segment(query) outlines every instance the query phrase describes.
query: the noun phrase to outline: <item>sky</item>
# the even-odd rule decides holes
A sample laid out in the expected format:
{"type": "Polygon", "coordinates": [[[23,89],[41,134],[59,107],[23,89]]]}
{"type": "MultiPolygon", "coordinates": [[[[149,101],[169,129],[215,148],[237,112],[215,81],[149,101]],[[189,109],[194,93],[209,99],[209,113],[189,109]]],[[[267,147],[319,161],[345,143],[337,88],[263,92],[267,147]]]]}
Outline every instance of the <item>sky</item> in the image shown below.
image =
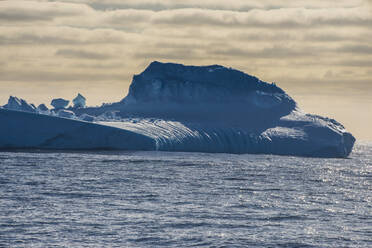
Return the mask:
{"type": "Polygon", "coordinates": [[[0,0],[0,105],[6,104],[9,95],[18,96],[34,104],[49,103],[54,98],[61,97],[72,100],[79,92],[85,96],[89,105],[99,105],[104,102],[120,101],[127,93],[133,75],[142,72],[151,61],[174,62],[192,65],[219,64],[241,70],[268,82],[274,82],[295,99],[304,111],[334,118],[340,122],[360,140],[372,140],[372,0],[187,0],[68,0],[54,1],[40,0],[24,1],[12,0],[8,1],[0,0]]]}

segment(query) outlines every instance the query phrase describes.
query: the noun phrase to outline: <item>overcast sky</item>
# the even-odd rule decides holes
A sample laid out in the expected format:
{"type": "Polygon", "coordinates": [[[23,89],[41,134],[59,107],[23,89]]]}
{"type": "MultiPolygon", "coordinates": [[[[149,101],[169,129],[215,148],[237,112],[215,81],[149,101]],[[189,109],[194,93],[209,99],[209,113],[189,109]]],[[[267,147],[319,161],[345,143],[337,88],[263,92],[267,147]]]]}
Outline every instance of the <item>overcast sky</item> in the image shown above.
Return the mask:
{"type": "Polygon", "coordinates": [[[0,105],[5,104],[9,95],[15,95],[37,104],[44,102],[49,103],[52,98],[59,97],[71,99],[79,92],[86,96],[90,105],[118,101],[125,96],[133,74],[138,74],[153,60],[199,65],[220,64],[238,69],[256,76],[265,81],[275,82],[292,96],[305,111],[330,116],[341,122],[360,139],[372,140],[372,21],[372,1],[364,0],[184,0],[96,0],[35,1],[0,1],[0,105]]]}

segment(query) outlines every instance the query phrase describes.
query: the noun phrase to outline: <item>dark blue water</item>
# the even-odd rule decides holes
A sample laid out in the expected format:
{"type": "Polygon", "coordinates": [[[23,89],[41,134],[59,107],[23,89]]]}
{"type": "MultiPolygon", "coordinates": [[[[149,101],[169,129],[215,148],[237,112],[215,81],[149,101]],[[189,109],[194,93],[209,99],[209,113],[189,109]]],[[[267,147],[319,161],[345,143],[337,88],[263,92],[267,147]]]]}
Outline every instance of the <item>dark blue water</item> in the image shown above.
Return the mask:
{"type": "Polygon", "coordinates": [[[292,247],[372,247],[372,145],[358,144],[350,159],[324,159],[261,155],[244,155],[144,152],[93,152],[89,153],[35,152],[0,152],[0,247],[292,247]]]}

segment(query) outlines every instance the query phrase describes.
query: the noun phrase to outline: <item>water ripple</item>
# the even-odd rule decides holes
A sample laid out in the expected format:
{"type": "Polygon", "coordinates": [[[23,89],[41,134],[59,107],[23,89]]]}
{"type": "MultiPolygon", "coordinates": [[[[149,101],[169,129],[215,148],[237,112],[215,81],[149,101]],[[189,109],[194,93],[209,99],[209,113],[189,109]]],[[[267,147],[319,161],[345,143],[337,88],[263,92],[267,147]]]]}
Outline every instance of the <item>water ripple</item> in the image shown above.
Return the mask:
{"type": "Polygon", "coordinates": [[[192,153],[95,151],[89,152],[34,152],[0,153],[0,247],[215,247],[371,247],[372,221],[372,144],[357,144],[351,159],[335,159],[303,158],[267,155],[244,155],[192,153]]]}

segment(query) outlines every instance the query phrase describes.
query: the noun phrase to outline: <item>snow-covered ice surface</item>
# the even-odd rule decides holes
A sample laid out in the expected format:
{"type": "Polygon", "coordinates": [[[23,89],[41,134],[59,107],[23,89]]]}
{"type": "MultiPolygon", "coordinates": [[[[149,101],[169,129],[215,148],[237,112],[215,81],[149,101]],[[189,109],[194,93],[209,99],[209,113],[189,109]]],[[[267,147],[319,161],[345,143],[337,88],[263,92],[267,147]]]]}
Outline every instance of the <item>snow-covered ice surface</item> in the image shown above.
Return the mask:
{"type": "Polygon", "coordinates": [[[330,157],[347,157],[351,152],[355,139],[341,124],[334,120],[314,115],[305,114],[297,106],[295,101],[276,85],[263,82],[257,78],[236,70],[217,65],[207,66],[186,66],[178,64],[154,62],[144,72],[134,76],[127,96],[120,102],[95,108],[79,108],[73,110],[77,118],[85,119],[88,114],[101,125],[63,119],[63,129],[58,123],[60,119],[53,117],[43,117],[27,115],[26,122],[19,122],[18,118],[24,118],[25,113],[11,113],[4,110],[0,112],[0,119],[9,130],[4,133],[13,138],[0,138],[0,147],[6,148],[13,147],[56,148],[77,149],[105,148],[118,149],[226,153],[265,153],[287,155],[330,157]],[[38,137],[41,131],[37,130],[40,120],[47,129],[48,136],[38,137]],[[114,130],[121,135],[109,140],[104,135],[114,130]],[[24,140],[20,133],[26,133],[24,129],[28,130],[28,140],[24,140]],[[32,143],[33,136],[38,141],[32,143]],[[90,133],[92,129],[97,129],[94,133],[90,133]],[[29,129],[25,123],[33,127],[29,129]],[[12,118],[4,117],[11,114],[12,118]]]}

